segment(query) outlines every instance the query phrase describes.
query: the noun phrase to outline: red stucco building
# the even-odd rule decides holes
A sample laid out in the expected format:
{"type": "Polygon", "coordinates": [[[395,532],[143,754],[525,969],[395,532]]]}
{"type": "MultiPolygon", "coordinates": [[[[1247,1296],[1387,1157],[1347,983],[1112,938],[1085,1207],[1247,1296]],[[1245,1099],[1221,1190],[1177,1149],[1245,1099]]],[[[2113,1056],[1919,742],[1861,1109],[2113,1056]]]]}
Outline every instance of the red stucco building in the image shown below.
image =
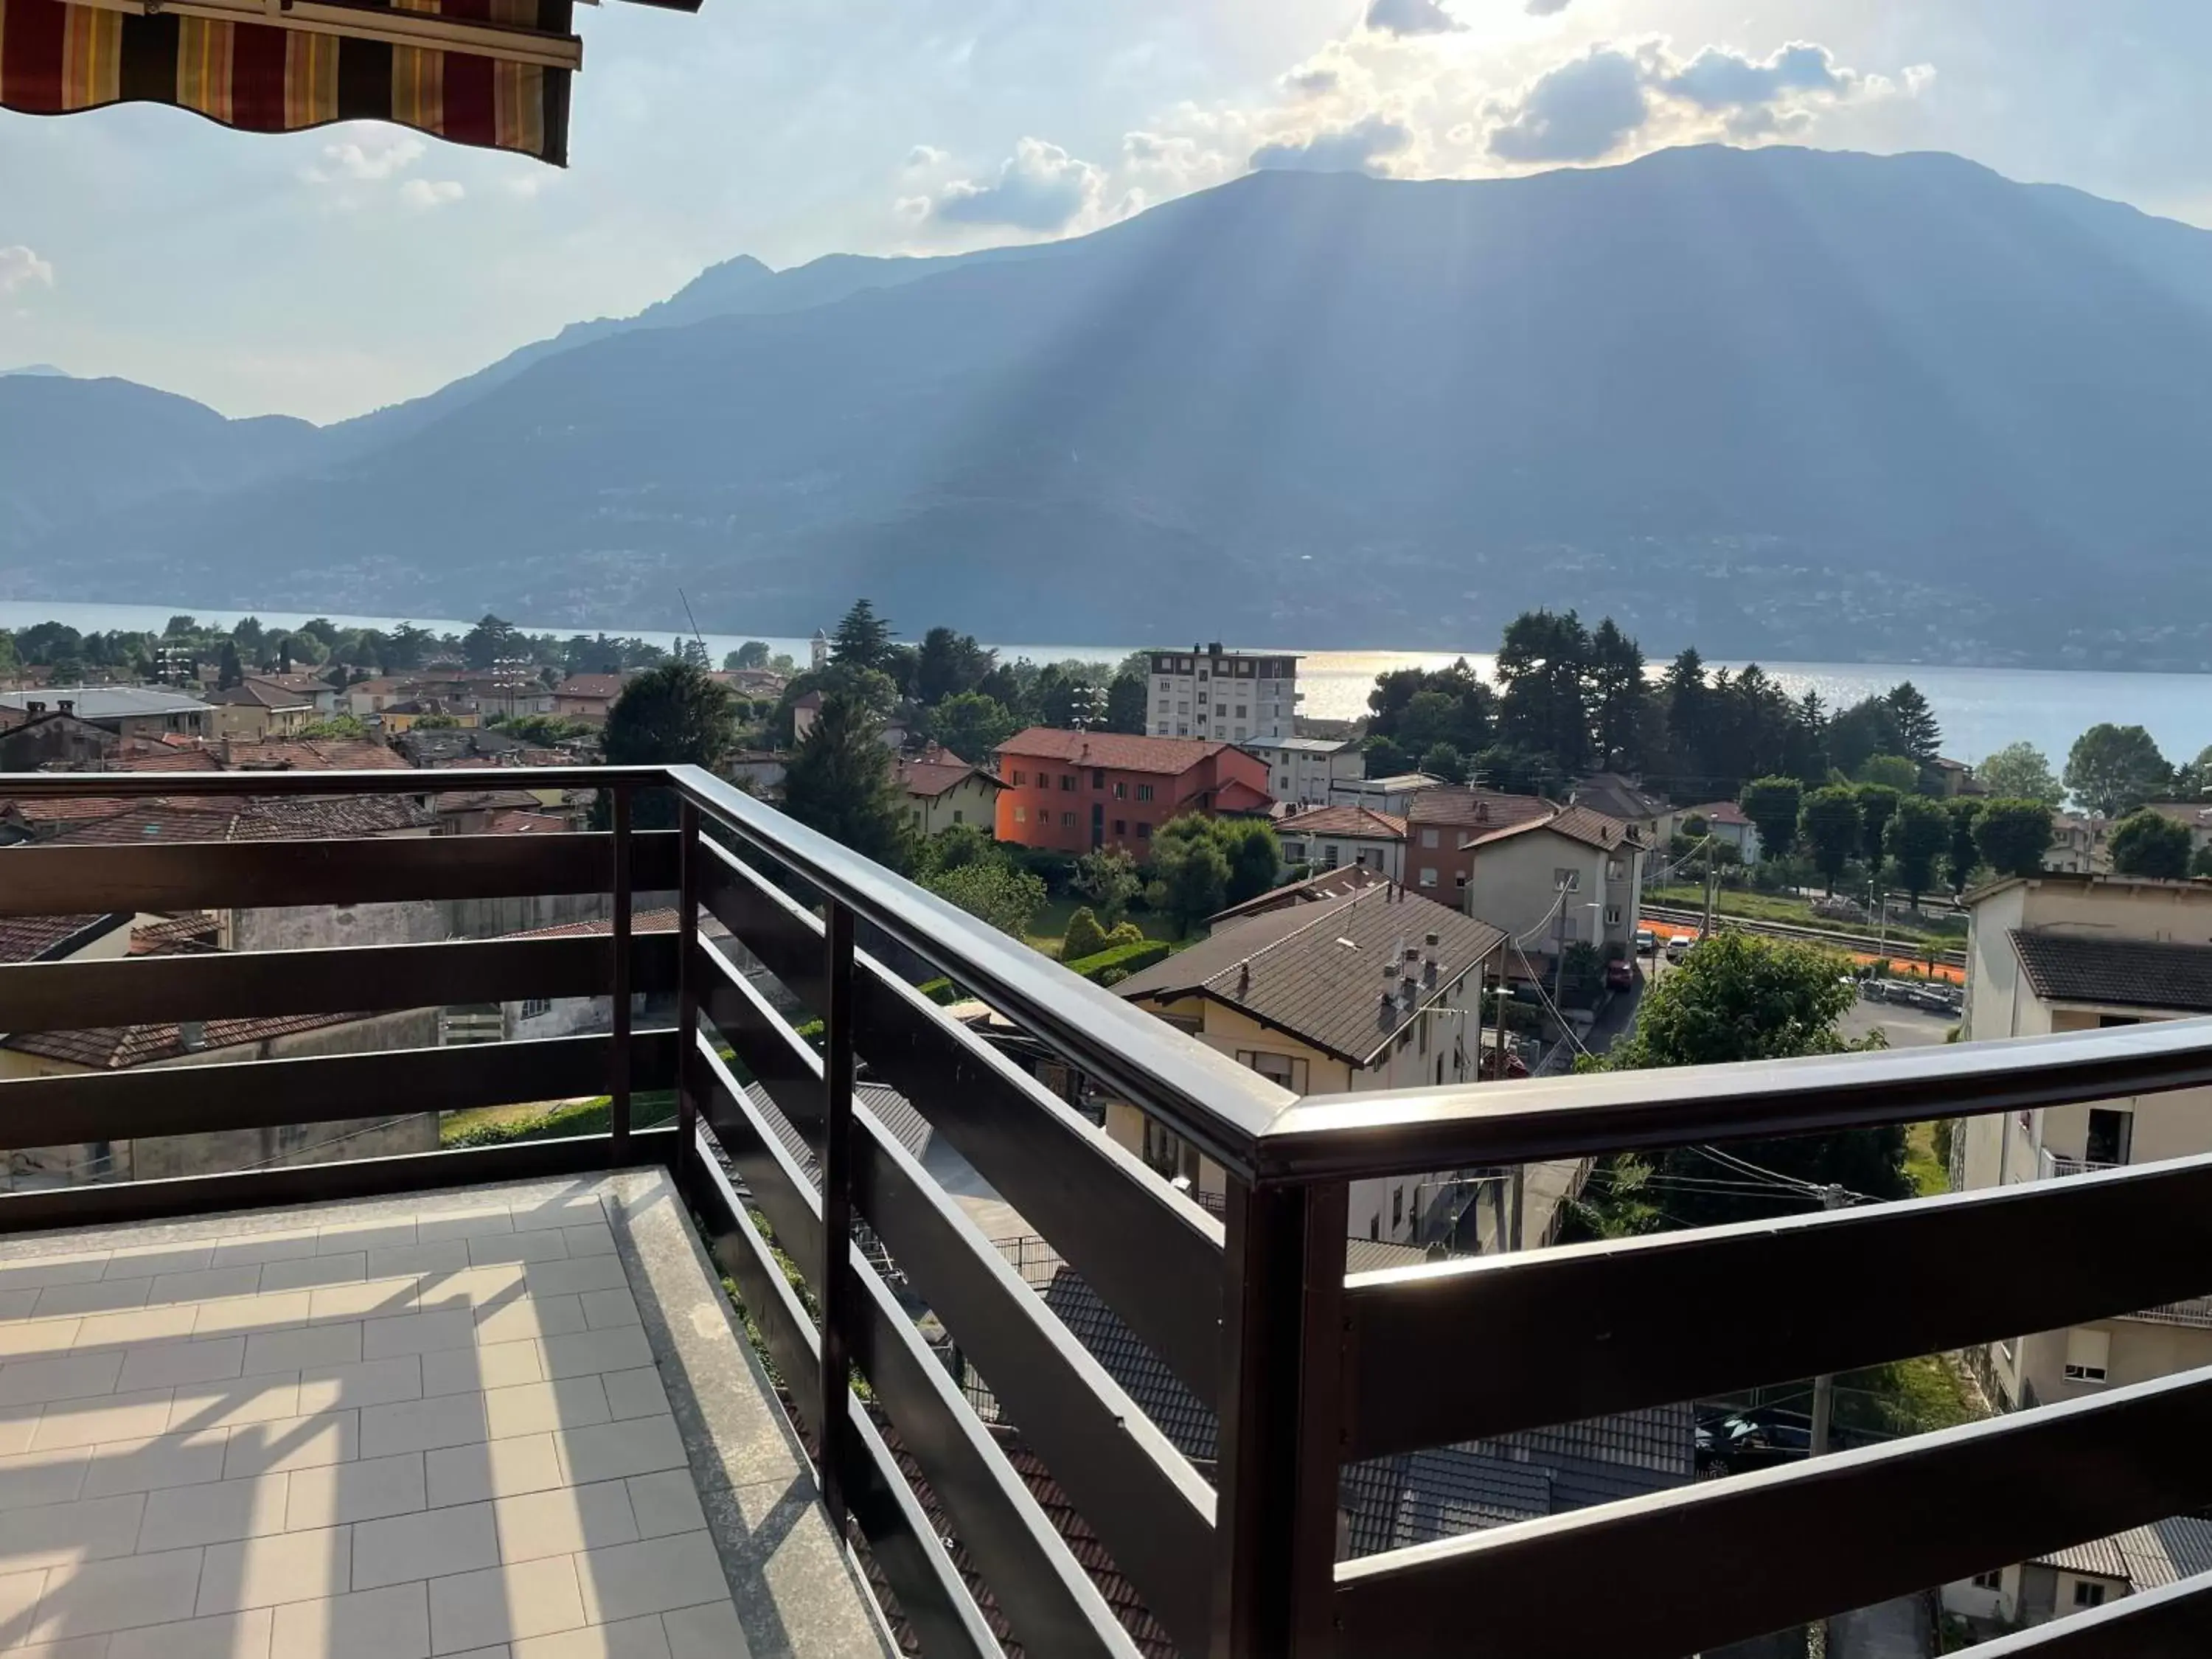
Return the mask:
{"type": "Polygon", "coordinates": [[[1191,811],[1211,815],[1265,814],[1272,804],[1266,763],[1226,743],[1039,727],[1026,731],[997,748],[1002,790],[997,805],[997,837],[1002,841],[1076,854],[1115,846],[1142,860],[1158,826],[1191,811]]]}

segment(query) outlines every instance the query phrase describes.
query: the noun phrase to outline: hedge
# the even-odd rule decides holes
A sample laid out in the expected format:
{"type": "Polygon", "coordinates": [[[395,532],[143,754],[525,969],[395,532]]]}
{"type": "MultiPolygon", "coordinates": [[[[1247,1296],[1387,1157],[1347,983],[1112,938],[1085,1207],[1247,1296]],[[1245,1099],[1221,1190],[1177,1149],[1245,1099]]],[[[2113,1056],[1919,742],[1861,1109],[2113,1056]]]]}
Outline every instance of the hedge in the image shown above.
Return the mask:
{"type": "Polygon", "coordinates": [[[1064,964],[1072,971],[1096,983],[1108,969],[1121,969],[1125,977],[1139,972],[1169,957],[1173,946],[1164,940],[1146,939],[1139,942],[1119,946],[1064,964]]]}

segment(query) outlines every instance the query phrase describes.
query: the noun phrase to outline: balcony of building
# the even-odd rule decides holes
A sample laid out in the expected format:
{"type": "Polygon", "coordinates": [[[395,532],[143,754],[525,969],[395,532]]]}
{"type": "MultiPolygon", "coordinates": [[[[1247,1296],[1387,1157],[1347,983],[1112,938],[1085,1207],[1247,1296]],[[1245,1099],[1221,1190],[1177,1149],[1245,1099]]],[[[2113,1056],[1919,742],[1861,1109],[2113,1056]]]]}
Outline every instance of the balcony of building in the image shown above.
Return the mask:
{"type": "MultiPolygon", "coordinates": [[[[505,938],[26,961],[0,968],[0,1054],[23,1036],[605,1000],[606,1030],[234,1060],[203,1044],[148,1066],[82,1065],[0,1082],[0,1136],[54,1177],[0,1197],[0,1647],[118,1659],[131,1654],[768,1654],[1389,1656],[1683,1659],[2212,1504],[2212,1370],[1727,1480],[1648,1480],[1687,1402],[2203,1298],[2212,1280],[2212,1157],[1790,1220],[1438,1261],[1347,1262],[1348,1184],[2154,1094],[2212,1081],[2212,1035],[2199,1023],[1770,1065],[1299,1098],[696,769],[507,769],[441,785],[607,791],[606,833],[0,848],[0,917],[103,917],[604,894],[611,925],[505,938]],[[604,1094],[605,1132],[459,1150],[359,1149],[331,1127],[604,1094]],[[1025,1055],[1168,1126],[1230,1176],[1218,1215],[1111,1141],[1025,1055]],[[982,1039],[916,987],[939,975],[1024,1034],[1020,1051],[982,1039]]],[[[2050,1655],[2205,1651],[2212,1579],[2188,1579],[2000,1644],[2050,1655]]],[[[198,793],[377,795],[390,774],[210,775],[198,793]]],[[[8,799],[173,791],[174,779],[41,775],[0,779],[8,799]]]]}

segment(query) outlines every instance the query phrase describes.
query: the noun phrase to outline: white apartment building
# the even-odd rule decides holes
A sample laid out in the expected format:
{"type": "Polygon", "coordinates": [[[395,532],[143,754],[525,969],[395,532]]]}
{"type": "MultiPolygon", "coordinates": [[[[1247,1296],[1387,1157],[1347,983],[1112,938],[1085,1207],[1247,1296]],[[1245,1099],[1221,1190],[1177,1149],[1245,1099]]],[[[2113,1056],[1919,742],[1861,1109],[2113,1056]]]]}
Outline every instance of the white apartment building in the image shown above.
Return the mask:
{"type": "MultiPolygon", "coordinates": [[[[1996,882],[1970,896],[1969,973],[1961,1040],[1981,1041],[2109,1028],[2212,1014],[2212,887],[2202,883],[2055,872],[1996,882]]],[[[1952,1180],[1956,1188],[1984,1188],[2212,1152],[2212,1088],[1966,1118],[1954,1126],[1952,1180]]],[[[2056,1403],[2212,1364],[2212,1297],[2191,1302],[1996,1342],[1976,1354],[1992,1394],[2008,1408],[2056,1403]]]]}
{"type": "Polygon", "coordinates": [[[1322,806],[1332,804],[1332,790],[1340,785],[1364,781],[1364,759],[1357,740],[1294,737],[1255,738],[1238,745],[1269,766],[1270,792],[1278,801],[1304,806],[1322,806]]]}
{"type": "Polygon", "coordinates": [[[1238,743],[1255,738],[1288,738],[1296,733],[1297,658],[1294,655],[1228,651],[1218,641],[1182,651],[1153,650],[1146,731],[1152,736],[1218,739],[1238,743]]]}

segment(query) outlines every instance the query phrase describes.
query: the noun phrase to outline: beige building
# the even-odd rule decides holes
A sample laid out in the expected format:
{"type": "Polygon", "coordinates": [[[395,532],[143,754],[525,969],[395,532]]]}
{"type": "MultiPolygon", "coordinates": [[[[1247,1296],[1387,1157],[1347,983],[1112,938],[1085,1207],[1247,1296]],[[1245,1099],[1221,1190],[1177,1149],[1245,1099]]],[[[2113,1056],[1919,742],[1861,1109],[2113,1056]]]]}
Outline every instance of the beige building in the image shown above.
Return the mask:
{"type": "Polygon", "coordinates": [[[995,836],[998,794],[1006,787],[997,777],[933,744],[918,757],[896,761],[895,779],[902,794],[915,833],[926,838],[957,825],[975,825],[988,836],[995,836]]]}
{"type": "MultiPolygon", "coordinates": [[[[1504,940],[1498,928],[1385,883],[1219,923],[1209,938],[1121,983],[1117,994],[1301,1096],[1465,1083],[1474,1076],[1483,972],[1504,940]]],[[[1423,1242],[1433,1212],[1462,1188],[1446,1173],[1353,1182],[1347,1226],[1352,1236],[1406,1243],[1423,1242]]],[[[1225,1191],[1224,1172],[1165,1127],[1129,1104],[1109,1103],[1106,1132],[1168,1176],[1187,1180],[1202,1199],[1225,1191]]]]}
{"type": "Polygon", "coordinates": [[[1645,849],[1626,824],[1584,808],[1566,807],[1474,834],[1462,843],[1468,861],[1462,899],[1466,909],[1502,927],[1517,941],[1516,966],[1555,956],[1563,945],[1589,943],[1606,951],[1630,956],[1640,906],[1645,849]]]}
{"type": "MultiPolygon", "coordinates": [[[[1970,895],[1969,971],[1961,1040],[1985,1041],[2107,1028],[2212,1014],[2212,884],[2058,873],[1996,882],[1970,895]]],[[[2212,1088],[1964,1119],[1954,1132],[1953,1185],[1978,1189],[2212,1152],[2212,1088]]],[[[1990,1346],[1982,1358],[1986,1383],[2008,1408],[2052,1403],[2212,1363],[2212,1297],[2067,1329],[2033,1334],[1990,1346]]]]}
{"type": "Polygon", "coordinates": [[[1278,821],[1275,827],[1285,862],[1309,865],[1316,872],[1346,866],[1366,866],[1397,883],[1404,881],[1407,823],[1403,818],[1357,806],[1336,805],[1299,811],[1278,821]]]}
{"type": "Polygon", "coordinates": [[[1329,805],[1335,787],[1364,781],[1364,759],[1356,739],[1285,736],[1252,738],[1239,745],[1269,766],[1269,792],[1277,800],[1308,807],[1329,805]]]}
{"type": "Polygon", "coordinates": [[[214,736],[224,738],[255,740],[293,736],[318,718],[314,699],[269,680],[248,678],[239,685],[209,694],[214,720],[214,736]]]}

